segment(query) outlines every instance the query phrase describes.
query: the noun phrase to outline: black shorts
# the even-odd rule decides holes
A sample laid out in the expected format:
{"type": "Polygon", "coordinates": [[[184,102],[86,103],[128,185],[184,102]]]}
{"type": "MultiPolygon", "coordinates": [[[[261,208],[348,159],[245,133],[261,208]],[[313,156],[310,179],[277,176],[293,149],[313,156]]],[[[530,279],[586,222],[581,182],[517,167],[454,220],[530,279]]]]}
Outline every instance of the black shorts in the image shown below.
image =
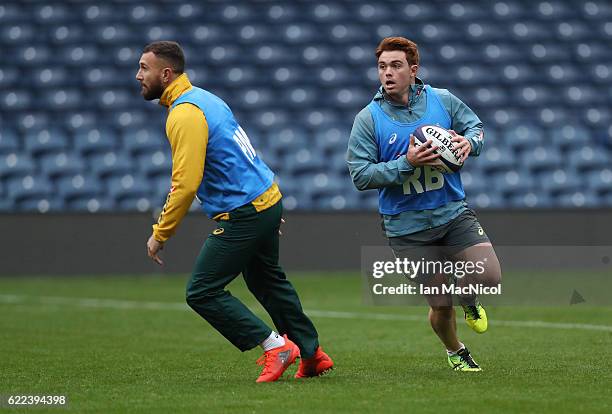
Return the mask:
{"type": "Polygon", "coordinates": [[[468,209],[446,224],[430,229],[425,230],[402,236],[393,237],[389,237],[389,244],[393,249],[406,247],[437,246],[448,248],[450,251],[454,250],[459,251],[480,243],[491,242],[479,222],[473,210],[468,209]]]}
{"type": "MultiPolygon", "coordinates": [[[[389,244],[397,258],[406,258],[412,261],[442,261],[453,260],[455,255],[469,247],[482,243],[491,243],[479,222],[473,210],[468,209],[446,224],[437,227],[406,235],[389,238],[389,244]]],[[[420,272],[415,281],[420,282],[426,277],[434,276],[428,272],[420,272]]]]}

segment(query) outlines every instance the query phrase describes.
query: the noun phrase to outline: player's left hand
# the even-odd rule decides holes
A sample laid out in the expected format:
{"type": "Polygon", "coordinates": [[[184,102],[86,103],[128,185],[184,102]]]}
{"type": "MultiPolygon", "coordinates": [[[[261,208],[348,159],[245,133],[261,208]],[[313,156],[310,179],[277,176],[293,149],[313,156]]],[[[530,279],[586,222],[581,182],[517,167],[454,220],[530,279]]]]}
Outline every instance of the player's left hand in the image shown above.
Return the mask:
{"type": "Polygon", "coordinates": [[[148,240],[147,243],[147,252],[149,257],[155,262],[161,266],[162,264],[163,266],[163,262],[161,259],[158,254],[161,249],[163,249],[163,243],[160,242],[155,239],[152,234],[148,240]]]}
{"type": "Polygon", "coordinates": [[[449,130],[450,134],[453,136],[452,141],[456,143],[455,148],[457,148],[459,157],[463,163],[468,157],[472,149],[470,141],[463,136],[459,135],[453,130],[449,130]]]}

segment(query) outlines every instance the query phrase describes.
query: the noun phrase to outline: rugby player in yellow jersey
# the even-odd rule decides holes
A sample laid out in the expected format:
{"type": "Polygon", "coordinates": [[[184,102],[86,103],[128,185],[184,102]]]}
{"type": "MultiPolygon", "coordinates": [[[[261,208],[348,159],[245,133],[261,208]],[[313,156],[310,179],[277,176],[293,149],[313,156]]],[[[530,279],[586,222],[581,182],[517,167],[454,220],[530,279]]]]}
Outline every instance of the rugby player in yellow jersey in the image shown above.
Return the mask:
{"type": "Polygon", "coordinates": [[[300,355],[301,361],[295,378],[316,377],[333,368],[333,362],[319,345],[317,330],[303,311],[297,294],[279,264],[279,232],[282,212],[281,193],[273,180],[274,174],[257,155],[244,131],[225,102],[208,91],[192,86],[184,70],[185,62],[183,50],[177,42],[159,41],[145,46],[140,61],[136,78],[141,84],[141,93],[145,100],[159,99],[159,103],[168,109],[166,132],[172,150],[172,175],[171,188],[161,214],[147,243],[147,251],[150,258],[161,265],[160,249],[175,232],[196,196],[207,215],[218,222],[218,226],[207,238],[197,258],[186,291],[186,301],[195,311],[242,352],[260,345],[265,352],[258,362],[265,367],[256,382],[276,381],[300,355]],[[274,331],[225,288],[241,272],[249,289],[269,314],[278,332],[274,331]]]}

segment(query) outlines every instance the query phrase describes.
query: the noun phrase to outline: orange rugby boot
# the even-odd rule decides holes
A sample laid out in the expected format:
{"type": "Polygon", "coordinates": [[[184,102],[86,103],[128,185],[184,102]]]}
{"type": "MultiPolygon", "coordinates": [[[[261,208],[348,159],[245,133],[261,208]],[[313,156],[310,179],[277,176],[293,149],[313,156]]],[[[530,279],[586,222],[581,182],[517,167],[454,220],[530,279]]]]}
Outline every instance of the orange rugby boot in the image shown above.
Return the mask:
{"type": "Polygon", "coordinates": [[[264,367],[261,374],[256,381],[257,383],[266,382],[272,382],[278,380],[289,366],[294,363],[296,359],[300,356],[300,351],[296,344],[290,340],[284,334],[285,345],[280,347],[275,348],[265,352],[264,355],[257,360],[257,365],[263,365],[264,367]]]}
{"type": "Polygon", "coordinates": [[[298,370],[294,378],[306,378],[319,376],[333,369],[334,364],[332,360],[319,346],[316,351],[314,357],[306,359],[301,359],[298,370]]]}

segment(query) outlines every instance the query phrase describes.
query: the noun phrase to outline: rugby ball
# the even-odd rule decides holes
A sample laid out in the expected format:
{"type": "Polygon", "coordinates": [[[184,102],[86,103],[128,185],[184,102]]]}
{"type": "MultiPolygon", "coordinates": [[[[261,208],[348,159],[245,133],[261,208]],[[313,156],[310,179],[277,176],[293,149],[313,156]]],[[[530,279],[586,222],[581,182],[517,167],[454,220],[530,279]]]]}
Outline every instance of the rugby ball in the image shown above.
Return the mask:
{"type": "Polygon", "coordinates": [[[444,173],[453,173],[458,171],[462,168],[463,163],[458,155],[458,151],[455,147],[455,143],[453,142],[451,133],[442,127],[434,125],[424,125],[417,128],[413,133],[415,140],[415,145],[419,146],[432,139],[432,145],[439,148],[434,152],[440,154],[439,163],[440,164],[433,166],[444,173]]]}

